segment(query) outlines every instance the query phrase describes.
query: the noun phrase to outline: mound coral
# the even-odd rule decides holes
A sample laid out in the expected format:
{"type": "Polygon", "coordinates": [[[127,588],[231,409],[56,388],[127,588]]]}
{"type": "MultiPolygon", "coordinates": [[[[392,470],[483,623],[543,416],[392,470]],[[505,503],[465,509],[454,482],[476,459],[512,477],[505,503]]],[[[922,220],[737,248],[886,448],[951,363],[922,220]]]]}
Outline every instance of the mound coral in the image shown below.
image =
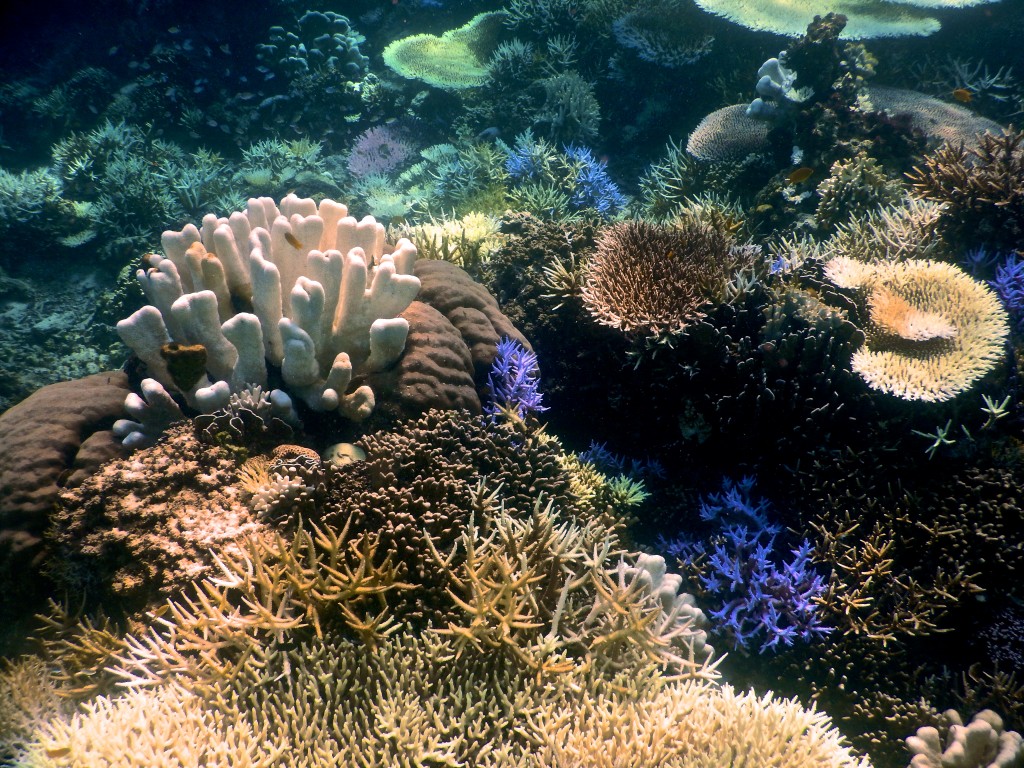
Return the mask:
{"type": "Polygon", "coordinates": [[[941,223],[957,240],[974,246],[982,244],[998,249],[1012,249],[1020,247],[1024,241],[1024,130],[1010,130],[999,134],[988,133],[981,137],[977,147],[947,144],[926,157],[922,166],[915,169],[910,178],[919,194],[929,199],[945,204],[941,223]]]}
{"type": "MultiPolygon", "coordinates": [[[[211,213],[204,217],[201,231],[192,225],[163,235],[164,256],[147,256],[148,269],[136,273],[151,303],[117,324],[119,335],[147,366],[151,390],[163,400],[168,391],[180,393],[191,406],[206,414],[226,406],[231,395],[250,385],[268,386],[268,363],[279,369],[286,388],[316,410],[339,410],[351,419],[365,418],[375,407],[375,393],[365,384],[348,393],[353,376],[382,370],[398,359],[404,349],[409,325],[397,315],[415,299],[421,284],[412,273],[416,247],[405,239],[385,254],[384,227],[369,216],[358,223],[341,204],[326,198],[319,204],[290,195],[278,205],[270,198],[250,199],[247,210],[222,219],[211,213]],[[182,344],[195,350],[195,361],[183,366],[182,344]],[[236,312],[239,305],[253,311],[236,312]]],[[[154,437],[145,424],[145,404],[135,401],[139,422],[124,421],[118,429],[129,445],[143,444],[154,437]]],[[[287,413],[290,395],[273,389],[270,401],[287,413]]]]}
{"type": "Polygon", "coordinates": [[[50,559],[49,568],[70,593],[85,595],[89,600],[108,601],[127,613],[146,608],[151,602],[173,593],[208,571],[211,565],[210,549],[225,552],[236,551],[243,536],[260,533],[263,527],[244,505],[237,489],[233,487],[238,475],[234,458],[228,451],[201,443],[194,435],[192,425],[186,424],[172,428],[164,440],[127,458],[107,463],[77,488],[65,490],[52,517],[50,540],[59,556],[50,559]]]}
{"type": "Polygon", "coordinates": [[[703,315],[702,305],[724,301],[726,285],[736,271],[745,265],[741,251],[734,248],[728,236],[710,226],[685,217],[676,227],[660,227],[639,221],[615,224],[605,230],[598,241],[596,251],[588,269],[582,297],[587,310],[598,322],[631,333],[655,336],[680,333],[703,315]]]}
{"type": "Polygon", "coordinates": [[[838,257],[826,264],[825,275],[839,287],[863,290],[868,306],[867,343],[853,355],[852,367],[872,388],[908,400],[935,402],[948,400],[967,390],[1002,359],[1004,342],[1009,330],[1007,316],[994,292],[953,265],[925,260],[910,260],[893,263],[868,264],[845,257],[838,257]]]}
{"type": "Polygon", "coordinates": [[[688,153],[699,160],[719,162],[743,160],[748,155],[766,150],[769,126],[765,122],[748,116],[746,104],[738,104],[718,109],[704,117],[690,135],[686,147],[688,153]]]}
{"type": "Polygon", "coordinates": [[[450,90],[460,90],[481,85],[488,79],[488,70],[480,48],[490,28],[496,24],[500,24],[504,14],[497,12],[479,14],[461,27],[446,32],[440,36],[419,34],[397,40],[389,44],[382,53],[385,64],[403,78],[420,80],[435,87],[450,90]]]}

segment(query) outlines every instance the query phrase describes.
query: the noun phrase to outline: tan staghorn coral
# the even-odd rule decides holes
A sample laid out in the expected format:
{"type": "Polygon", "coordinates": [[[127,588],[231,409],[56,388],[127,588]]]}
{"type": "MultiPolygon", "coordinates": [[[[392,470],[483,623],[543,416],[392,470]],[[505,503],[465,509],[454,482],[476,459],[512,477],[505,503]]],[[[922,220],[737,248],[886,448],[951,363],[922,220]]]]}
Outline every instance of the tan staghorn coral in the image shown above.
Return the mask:
{"type": "Polygon", "coordinates": [[[918,193],[928,199],[945,204],[941,223],[944,229],[960,241],[974,245],[980,242],[995,247],[1012,249],[1020,246],[1024,237],[1024,131],[1010,129],[1001,133],[986,133],[977,145],[949,144],[926,156],[921,167],[915,169],[910,178],[918,193]]]}
{"type": "Polygon", "coordinates": [[[867,342],[853,355],[852,367],[872,388],[908,400],[935,402],[948,400],[967,390],[1002,359],[1004,342],[1008,332],[1007,315],[994,292],[953,265],[925,260],[868,264],[846,257],[837,257],[826,264],[825,275],[839,287],[858,290],[866,297],[868,312],[867,342]]]}
{"type": "Polygon", "coordinates": [[[730,235],[688,215],[671,227],[660,227],[641,221],[616,223],[602,233],[589,266],[582,296],[586,309],[599,323],[644,336],[660,336],[680,333],[704,315],[702,308],[707,304],[725,301],[727,283],[739,269],[746,265],[745,250],[734,248],[730,235]]]}
{"type": "Polygon", "coordinates": [[[804,709],[797,700],[777,698],[770,692],[760,697],[753,691],[738,695],[730,686],[714,688],[702,683],[695,682],[667,686],[638,699],[616,693],[591,695],[572,707],[549,707],[534,721],[543,741],[531,765],[541,768],[616,768],[625,764],[635,768],[716,768],[739,765],[797,768],[870,768],[868,761],[854,757],[824,713],[804,709]]]}
{"type": "Polygon", "coordinates": [[[100,698],[71,719],[57,719],[35,732],[50,756],[31,764],[36,768],[63,766],[138,768],[171,765],[244,766],[279,765],[283,755],[291,768],[466,766],[481,768],[608,768],[627,764],[639,768],[721,768],[742,754],[750,765],[796,768],[869,768],[868,762],[854,758],[824,714],[803,708],[794,700],[738,693],[703,682],[669,681],[646,668],[604,679],[591,668],[542,681],[514,656],[500,652],[478,653],[470,648],[460,655],[450,640],[426,633],[389,639],[372,653],[360,645],[332,637],[268,649],[260,664],[200,695],[176,686],[134,692],[116,699],[100,698]]]}

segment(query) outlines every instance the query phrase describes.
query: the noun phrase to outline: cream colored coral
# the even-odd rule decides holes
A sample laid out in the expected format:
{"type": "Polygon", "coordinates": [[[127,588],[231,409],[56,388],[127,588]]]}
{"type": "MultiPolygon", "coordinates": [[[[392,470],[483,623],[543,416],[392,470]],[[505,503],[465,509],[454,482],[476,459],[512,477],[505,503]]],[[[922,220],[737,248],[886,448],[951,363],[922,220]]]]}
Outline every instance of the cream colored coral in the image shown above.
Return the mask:
{"type": "Polygon", "coordinates": [[[203,698],[172,687],[134,692],[115,700],[99,699],[69,721],[56,721],[45,729],[41,743],[55,756],[36,764],[41,767],[137,768],[287,765],[291,768],[417,768],[448,765],[481,768],[717,768],[742,765],[760,768],[871,768],[865,760],[854,758],[824,714],[770,694],[736,693],[728,686],[667,680],[649,668],[634,669],[608,680],[591,667],[544,679],[511,655],[493,651],[481,654],[470,648],[457,655],[454,642],[428,632],[387,639],[373,652],[361,644],[332,638],[274,648],[203,698]],[[277,763],[271,763],[273,750],[282,751],[277,763]]]}
{"type": "Polygon", "coordinates": [[[247,722],[240,711],[218,711],[206,705],[200,697],[173,686],[155,690],[137,690],[118,698],[100,697],[85,705],[83,710],[69,719],[52,721],[43,731],[40,738],[42,755],[34,765],[43,768],[72,767],[79,768],[269,768],[276,765],[281,750],[267,740],[247,722]]]}
{"type": "Polygon", "coordinates": [[[576,706],[548,707],[534,722],[543,744],[530,764],[538,768],[616,768],[627,765],[631,768],[719,768],[742,765],[763,768],[870,768],[867,760],[854,757],[824,713],[803,708],[796,699],[778,699],[770,692],[760,697],[752,691],[738,695],[729,685],[719,688],[701,683],[669,684],[648,696],[632,699],[628,696],[604,693],[585,698],[576,706]]]}
{"type": "Polygon", "coordinates": [[[922,260],[868,264],[846,257],[838,257],[826,264],[825,275],[838,286],[858,290],[865,295],[869,309],[869,324],[866,343],[852,357],[852,367],[872,388],[904,399],[935,402],[948,400],[967,390],[1002,360],[1008,328],[1007,315],[993,291],[952,264],[922,260]]]}
{"type": "Polygon", "coordinates": [[[983,710],[975,715],[966,727],[956,710],[947,710],[944,714],[950,724],[944,750],[938,729],[930,726],[919,728],[915,736],[906,738],[907,746],[914,755],[911,761],[911,768],[1013,768],[1024,764],[1024,740],[1016,731],[1005,731],[1002,718],[991,710],[983,710]]]}

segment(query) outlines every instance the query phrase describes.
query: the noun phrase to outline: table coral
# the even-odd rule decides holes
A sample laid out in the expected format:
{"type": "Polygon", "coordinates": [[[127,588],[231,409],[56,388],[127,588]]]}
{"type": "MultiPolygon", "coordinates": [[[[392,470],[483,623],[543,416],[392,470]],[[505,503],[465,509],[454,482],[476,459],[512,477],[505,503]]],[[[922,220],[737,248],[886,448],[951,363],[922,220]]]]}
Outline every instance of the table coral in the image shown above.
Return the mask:
{"type": "Polygon", "coordinates": [[[909,260],[897,263],[867,264],[838,256],[826,265],[826,274],[838,287],[864,290],[868,306],[868,341],[853,355],[852,367],[872,388],[908,400],[939,402],[951,399],[968,389],[1002,360],[1004,342],[1009,330],[1007,317],[994,292],[953,265],[925,260],[909,260]]]}

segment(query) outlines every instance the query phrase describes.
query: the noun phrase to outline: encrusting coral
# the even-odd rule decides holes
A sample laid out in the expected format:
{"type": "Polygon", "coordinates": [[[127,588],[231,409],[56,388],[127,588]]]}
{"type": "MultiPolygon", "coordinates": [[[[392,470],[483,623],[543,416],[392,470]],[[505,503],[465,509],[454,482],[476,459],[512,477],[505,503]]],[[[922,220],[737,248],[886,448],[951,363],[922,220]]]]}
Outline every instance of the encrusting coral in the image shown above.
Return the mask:
{"type": "MultiPolygon", "coordinates": [[[[409,322],[396,316],[414,300],[421,284],[411,273],[417,252],[411,242],[403,240],[385,254],[384,227],[369,216],[357,223],[345,206],[326,198],[319,203],[289,195],[278,205],[270,198],[251,199],[245,213],[235,212],[228,218],[206,215],[201,230],[190,224],[181,231],[163,233],[164,256],[150,255],[138,276],[151,303],[118,324],[118,333],[146,365],[153,397],[160,396],[158,389],[182,394],[191,407],[207,414],[227,405],[230,395],[252,385],[268,386],[268,364],[280,369],[286,389],[316,411],[338,410],[353,420],[365,418],[375,407],[375,394],[366,384],[348,392],[354,376],[382,370],[398,359],[404,349],[409,322]],[[201,345],[205,353],[205,373],[196,380],[183,381],[168,362],[169,344],[201,345]],[[252,311],[237,312],[239,305],[252,311]]],[[[144,416],[146,403],[136,401],[139,421],[121,421],[117,429],[131,447],[153,441],[144,416]]],[[[291,408],[291,395],[272,389],[269,400],[284,414],[291,408]]]]}
{"type": "Polygon", "coordinates": [[[852,367],[872,388],[904,399],[937,402],[948,400],[965,391],[997,365],[1003,356],[1003,344],[1009,330],[1007,315],[994,292],[953,265],[925,260],[869,264],[841,256],[829,261],[825,268],[826,276],[841,288],[858,289],[865,293],[868,306],[867,343],[853,355],[852,367]]]}

